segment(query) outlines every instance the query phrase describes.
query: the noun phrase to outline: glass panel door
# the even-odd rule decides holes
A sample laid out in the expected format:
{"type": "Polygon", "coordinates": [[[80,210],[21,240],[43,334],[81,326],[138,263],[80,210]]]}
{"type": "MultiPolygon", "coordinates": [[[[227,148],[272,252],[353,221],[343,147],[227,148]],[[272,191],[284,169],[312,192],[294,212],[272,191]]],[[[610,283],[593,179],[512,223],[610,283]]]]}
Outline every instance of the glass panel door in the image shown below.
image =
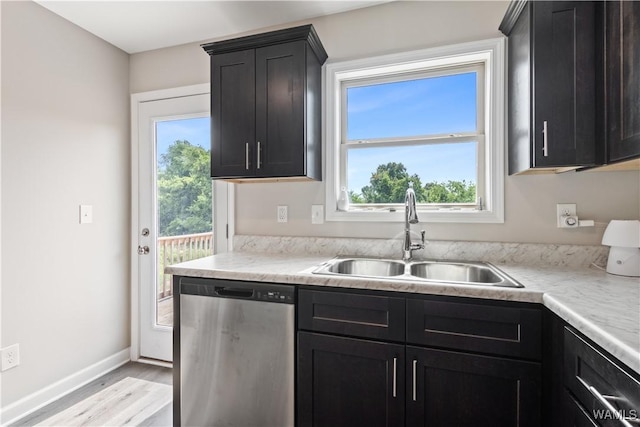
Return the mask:
{"type": "Polygon", "coordinates": [[[169,265],[213,254],[212,199],[212,182],[210,176],[210,143],[209,94],[202,94],[139,103],[138,196],[138,231],[139,347],[139,357],[172,361],[173,294],[172,277],[164,273],[164,268],[169,265]]]}

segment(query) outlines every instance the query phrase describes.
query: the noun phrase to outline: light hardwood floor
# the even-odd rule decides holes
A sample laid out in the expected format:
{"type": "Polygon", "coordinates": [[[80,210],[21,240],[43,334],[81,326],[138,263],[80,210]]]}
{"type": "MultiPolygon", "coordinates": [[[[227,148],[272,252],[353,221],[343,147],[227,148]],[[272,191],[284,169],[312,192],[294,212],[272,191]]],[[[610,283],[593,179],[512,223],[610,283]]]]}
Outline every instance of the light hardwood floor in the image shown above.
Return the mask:
{"type": "MultiPolygon", "coordinates": [[[[127,377],[136,378],[158,383],[172,385],[172,370],[168,368],[145,364],[131,362],[97,379],[77,390],[27,416],[10,426],[33,426],[48,419],[54,415],[59,413],[127,377]]],[[[169,403],[137,425],[144,426],[172,426],[172,404],[169,403]]]]}

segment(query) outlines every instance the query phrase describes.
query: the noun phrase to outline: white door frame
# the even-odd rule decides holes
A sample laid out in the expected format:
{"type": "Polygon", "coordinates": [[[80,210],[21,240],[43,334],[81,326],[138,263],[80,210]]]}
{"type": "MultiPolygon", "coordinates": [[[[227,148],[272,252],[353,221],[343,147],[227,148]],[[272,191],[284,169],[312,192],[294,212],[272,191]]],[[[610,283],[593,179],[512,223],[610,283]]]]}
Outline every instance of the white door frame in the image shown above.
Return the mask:
{"type": "MultiPolygon", "coordinates": [[[[130,278],[131,284],[131,360],[135,361],[158,364],[166,363],[140,358],[140,285],[139,281],[140,275],[137,250],[139,243],[139,198],[138,194],[139,152],[140,145],[139,130],[139,105],[144,102],[210,93],[210,84],[199,84],[189,86],[137,93],[131,94],[131,235],[130,248],[131,270],[130,278]]],[[[213,220],[214,230],[228,230],[228,234],[214,232],[214,253],[220,253],[232,250],[232,241],[234,229],[234,184],[218,181],[213,181],[214,185],[213,192],[213,220]],[[217,203],[223,200],[227,203],[217,203]],[[219,207],[226,205],[226,209],[219,207]]]]}

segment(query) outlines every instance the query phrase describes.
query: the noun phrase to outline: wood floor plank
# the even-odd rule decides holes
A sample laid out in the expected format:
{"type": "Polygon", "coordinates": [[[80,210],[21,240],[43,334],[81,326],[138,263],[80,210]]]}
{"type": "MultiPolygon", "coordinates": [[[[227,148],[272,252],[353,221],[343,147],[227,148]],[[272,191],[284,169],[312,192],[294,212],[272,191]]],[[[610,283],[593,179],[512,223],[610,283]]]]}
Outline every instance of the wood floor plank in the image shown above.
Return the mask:
{"type": "Polygon", "coordinates": [[[148,418],[171,401],[172,389],[169,385],[150,382],[145,380],[127,377],[65,410],[38,424],[38,426],[136,426],[148,418]]]}
{"type": "Polygon", "coordinates": [[[139,424],[138,427],[173,427],[173,407],[171,402],[162,408],[151,416],[139,424]]]}
{"type": "MultiPolygon", "coordinates": [[[[117,383],[127,377],[137,378],[152,382],[172,386],[172,372],[171,368],[139,363],[131,362],[91,382],[69,394],[15,422],[11,426],[19,427],[36,425],[71,407],[117,383]]],[[[140,426],[172,426],[172,404],[166,404],[161,410],[151,415],[145,420],[140,421],[140,426]]]]}

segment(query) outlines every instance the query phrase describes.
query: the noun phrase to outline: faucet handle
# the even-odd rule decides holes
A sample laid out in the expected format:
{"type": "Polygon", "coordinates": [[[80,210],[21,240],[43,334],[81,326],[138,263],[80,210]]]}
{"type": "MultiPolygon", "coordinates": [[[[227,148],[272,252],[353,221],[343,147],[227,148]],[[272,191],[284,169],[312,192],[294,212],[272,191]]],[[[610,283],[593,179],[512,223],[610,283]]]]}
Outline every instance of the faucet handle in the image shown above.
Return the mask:
{"type": "Polygon", "coordinates": [[[422,230],[421,233],[421,242],[419,243],[411,243],[410,245],[410,249],[413,250],[420,250],[425,248],[425,230],[422,230]]]}

